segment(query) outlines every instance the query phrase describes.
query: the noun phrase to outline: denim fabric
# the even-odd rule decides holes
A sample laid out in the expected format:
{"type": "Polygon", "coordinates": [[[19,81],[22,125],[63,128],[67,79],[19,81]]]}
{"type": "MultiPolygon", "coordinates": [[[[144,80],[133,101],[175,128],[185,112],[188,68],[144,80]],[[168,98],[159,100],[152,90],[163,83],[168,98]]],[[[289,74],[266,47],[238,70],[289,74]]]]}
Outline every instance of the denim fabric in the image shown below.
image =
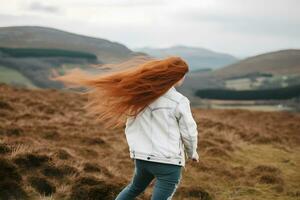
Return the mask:
{"type": "Polygon", "coordinates": [[[182,166],[170,164],[161,163],[136,159],[135,160],[135,168],[134,175],[129,185],[126,186],[119,194],[115,200],[134,200],[138,195],[142,193],[155,177],[155,182],[152,196],[151,200],[171,200],[176,190],[181,178],[181,170],[182,166]]]}

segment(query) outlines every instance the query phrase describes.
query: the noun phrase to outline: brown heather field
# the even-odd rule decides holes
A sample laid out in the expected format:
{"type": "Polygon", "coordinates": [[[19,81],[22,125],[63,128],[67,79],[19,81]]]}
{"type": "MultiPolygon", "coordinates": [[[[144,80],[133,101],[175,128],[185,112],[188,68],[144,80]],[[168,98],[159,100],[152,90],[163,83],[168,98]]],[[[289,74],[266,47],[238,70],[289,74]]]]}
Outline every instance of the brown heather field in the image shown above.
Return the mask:
{"type": "MultiPolygon", "coordinates": [[[[104,200],[114,199],[115,195],[129,182],[133,173],[134,162],[130,159],[123,129],[112,131],[104,130],[102,126],[86,115],[82,107],[86,99],[77,94],[60,92],[55,90],[31,90],[14,88],[0,84],[0,200],[17,199],[54,199],[91,200],[95,199],[104,200]]],[[[198,125],[199,133],[199,145],[200,163],[194,163],[188,162],[182,180],[174,198],[176,200],[211,200],[290,200],[300,199],[300,114],[281,112],[265,112],[238,110],[215,110],[193,109],[193,113],[198,125]]],[[[153,181],[151,185],[139,199],[149,199],[153,186],[153,181]]]]}

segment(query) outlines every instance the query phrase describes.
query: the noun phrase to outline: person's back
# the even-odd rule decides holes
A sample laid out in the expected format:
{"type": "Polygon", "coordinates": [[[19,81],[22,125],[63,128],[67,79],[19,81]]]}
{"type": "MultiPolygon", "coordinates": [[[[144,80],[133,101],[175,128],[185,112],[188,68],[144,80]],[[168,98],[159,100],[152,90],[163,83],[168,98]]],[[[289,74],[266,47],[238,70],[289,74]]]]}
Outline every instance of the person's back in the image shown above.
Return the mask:
{"type": "Polygon", "coordinates": [[[155,101],[146,107],[135,119],[132,117],[127,119],[125,131],[126,137],[129,145],[130,157],[133,158],[156,162],[166,163],[184,166],[185,164],[184,147],[189,152],[188,156],[193,157],[192,153],[196,153],[197,145],[197,126],[192,117],[189,106],[189,100],[175,89],[174,87],[171,87],[165,94],[161,96],[155,101]]]}
{"type": "Polygon", "coordinates": [[[155,177],[156,180],[151,200],[168,200],[172,198],[181,179],[181,167],[185,165],[185,154],[194,161],[198,161],[197,146],[198,136],[197,125],[193,118],[190,107],[190,102],[185,96],[178,92],[174,86],[152,103],[147,106],[136,118],[131,117],[127,118],[125,132],[127,141],[129,146],[130,156],[135,162],[135,173],[131,183],[124,188],[121,193],[117,196],[116,200],[130,200],[141,194],[155,177]]]}
{"type": "Polygon", "coordinates": [[[106,128],[111,128],[123,126],[126,119],[125,133],[129,148],[131,158],[134,159],[135,166],[133,179],[119,194],[115,200],[132,200],[145,190],[152,180],[155,179],[155,184],[152,197],[152,200],[170,200],[174,194],[180,181],[182,166],[185,166],[186,157],[198,162],[197,145],[197,126],[193,118],[190,107],[190,103],[188,99],[177,91],[174,86],[181,85],[188,70],[189,72],[187,63],[179,57],[170,57],[165,59],[148,61],[142,64],[137,67],[106,74],[92,75],[78,71],[71,72],[55,79],[63,82],[91,88],[87,93],[89,102],[86,106],[106,128]]]}

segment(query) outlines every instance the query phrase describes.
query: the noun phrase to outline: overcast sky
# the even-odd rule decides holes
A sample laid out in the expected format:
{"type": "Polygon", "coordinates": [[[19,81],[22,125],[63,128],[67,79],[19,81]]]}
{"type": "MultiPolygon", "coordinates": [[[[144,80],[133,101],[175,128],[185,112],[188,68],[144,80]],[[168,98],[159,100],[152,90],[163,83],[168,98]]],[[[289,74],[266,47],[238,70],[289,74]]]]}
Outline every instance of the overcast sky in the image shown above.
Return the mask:
{"type": "Polygon", "coordinates": [[[103,38],[122,43],[132,49],[140,47],[167,47],[175,45],[182,45],[207,48],[216,51],[229,53],[239,57],[244,57],[275,50],[290,48],[300,48],[300,0],[51,0],[47,1],[37,0],[0,0],[0,26],[33,25],[52,27],[81,34],[103,38]]]}

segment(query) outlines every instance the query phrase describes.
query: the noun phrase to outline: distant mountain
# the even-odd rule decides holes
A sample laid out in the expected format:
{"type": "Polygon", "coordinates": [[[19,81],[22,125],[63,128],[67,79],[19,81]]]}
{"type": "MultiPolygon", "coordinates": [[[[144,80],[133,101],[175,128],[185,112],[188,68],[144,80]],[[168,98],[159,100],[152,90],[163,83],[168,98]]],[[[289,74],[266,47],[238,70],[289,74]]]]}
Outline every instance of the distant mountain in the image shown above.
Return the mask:
{"type": "Polygon", "coordinates": [[[273,52],[271,52],[251,57],[245,59],[233,64],[218,70],[212,72],[213,75],[223,79],[228,79],[236,77],[241,77],[253,74],[258,74],[285,75],[293,75],[297,74],[300,75],[300,50],[296,49],[287,49],[289,50],[284,50],[273,52]]]}
{"type": "Polygon", "coordinates": [[[85,36],[64,31],[52,28],[43,27],[35,26],[16,26],[14,27],[0,27],[0,47],[21,48],[38,48],[55,49],[59,49],[77,51],[90,53],[95,54],[100,61],[104,63],[108,63],[121,61],[132,57],[137,54],[122,44],[104,39],[85,36]]]}
{"type": "Polygon", "coordinates": [[[154,57],[161,58],[168,56],[177,55],[175,56],[180,56],[187,61],[192,71],[207,69],[212,68],[210,69],[215,69],[220,68],[233,63],[237,62],[237,58],[228,54],[220,53],[216,52],[203,48],[183,46],[172,46],[174,47],[166,48],[142,48],[134,49],[135,51],[142,52],[154,57]]]}

